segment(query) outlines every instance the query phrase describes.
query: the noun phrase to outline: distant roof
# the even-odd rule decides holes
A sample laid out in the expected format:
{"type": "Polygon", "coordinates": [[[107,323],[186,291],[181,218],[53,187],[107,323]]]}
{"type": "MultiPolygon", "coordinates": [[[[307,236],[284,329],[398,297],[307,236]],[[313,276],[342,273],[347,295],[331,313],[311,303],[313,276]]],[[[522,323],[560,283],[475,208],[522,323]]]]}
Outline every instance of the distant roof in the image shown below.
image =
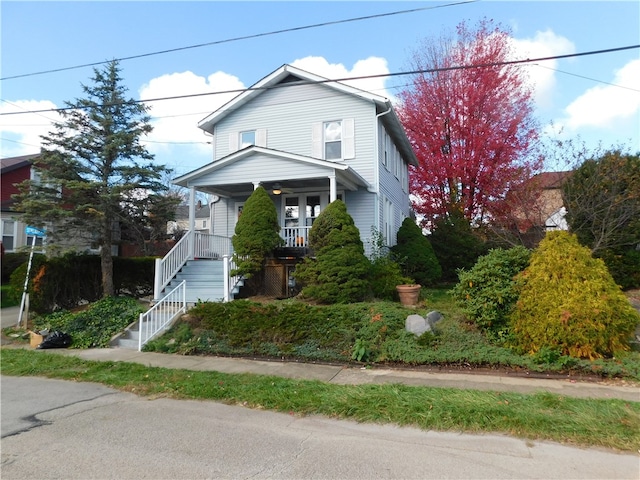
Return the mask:
{"type": "Polygon", "coordinates": [[[26,155],[14,157],[11,157],[0,159],[0,169],[1,173],[7,173],[27,165],[31,164],[33,159],[37,158],[40,154],[32,154],[30,155],[26,155]]]}
{"type": "Polygon", "coordinates": [[[540,187],[544,189],[555,189],[560,188],[567,177],[571,175],[572,171],[561,171],[559,172],[543,172],[534,176],[533,179],[534,181],[539,182],[540,187]]]}

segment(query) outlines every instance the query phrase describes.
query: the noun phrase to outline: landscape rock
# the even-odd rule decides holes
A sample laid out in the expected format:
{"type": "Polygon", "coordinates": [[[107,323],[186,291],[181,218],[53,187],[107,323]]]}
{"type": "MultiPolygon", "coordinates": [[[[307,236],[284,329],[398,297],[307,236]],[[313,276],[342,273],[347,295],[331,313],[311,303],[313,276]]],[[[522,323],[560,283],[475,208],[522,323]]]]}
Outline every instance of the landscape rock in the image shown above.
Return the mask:
{"type": "Polygon", "coordinates": [[[431,328],[426,319],[421,316],[416,314],[413,314],[408,316],[405,322],[405,327],[407,331],[416,335],[419,336],[428,331],[431,331],[431,328]]]}

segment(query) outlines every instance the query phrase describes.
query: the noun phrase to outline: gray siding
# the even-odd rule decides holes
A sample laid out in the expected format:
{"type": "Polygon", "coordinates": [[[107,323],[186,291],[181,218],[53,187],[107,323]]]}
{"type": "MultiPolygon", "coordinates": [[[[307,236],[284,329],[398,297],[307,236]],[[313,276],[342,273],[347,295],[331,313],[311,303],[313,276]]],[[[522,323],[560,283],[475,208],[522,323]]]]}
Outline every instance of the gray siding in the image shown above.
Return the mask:
{"type": "Polygon", "coordinates": [[[372,103],[357,97],[339,92],[322,85],[303,85],[278,88],[264,92],[235,112],[224,118],[216,127],[215,142],[215,150],[216,160],[229,154],[229,135],[251,129],[266,129],[267,148],[308,156],[312,156],[312,124],[319,122],[353,118],[355,126],[355,158],[344,161],[369,182],[374,183],[374,127],[375,107],[372,103]]]}

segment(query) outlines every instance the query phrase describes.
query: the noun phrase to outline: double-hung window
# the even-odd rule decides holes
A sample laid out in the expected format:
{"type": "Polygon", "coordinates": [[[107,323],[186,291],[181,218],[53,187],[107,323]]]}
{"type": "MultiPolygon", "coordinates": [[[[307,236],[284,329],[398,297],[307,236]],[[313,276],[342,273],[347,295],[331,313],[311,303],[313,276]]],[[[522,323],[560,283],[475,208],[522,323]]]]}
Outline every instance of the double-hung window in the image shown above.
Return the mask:
{"type": "Polygon", "coordinates": [[[323,126],[324,134],[324,159],[329,160],[342,159],[342,121],[331,121],[329,122],[325,122],[323,126]]]}

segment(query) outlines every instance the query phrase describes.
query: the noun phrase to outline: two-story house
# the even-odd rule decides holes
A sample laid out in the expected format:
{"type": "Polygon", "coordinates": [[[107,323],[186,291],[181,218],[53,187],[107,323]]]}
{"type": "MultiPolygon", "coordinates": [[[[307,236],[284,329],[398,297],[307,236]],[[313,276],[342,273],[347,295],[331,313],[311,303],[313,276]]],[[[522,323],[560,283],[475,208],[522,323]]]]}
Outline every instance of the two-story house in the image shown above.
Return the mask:
{"type": "MultiPolygon", "coordinates": [[[[306,247],[309,231],[320,212],[331,202],[337,199],[344,201],[360,232],[367,253],[371,253],[371,235],[373,230],[381,234],[387,245],[395,244],[397,231],[403,220],[411,214],[408,184],[408,166],[418,164],[411,145],[389,99],[290,66],[284,65],[202,120],[197,126],[210,136],[213,149],[211,162],[174,180],[174,183],[191,190],[190,227],[185,242],[191,242],[185,253],[180,260],[165,260],[174,267],[160,266],[156,281],[156,298],[171,279],[166,278],[190,259],[219,258],[230,253],[230,241],[245,201],[258,186],[263,186],[270,194],[279,216],[282,236],[288,248],[306,247]],[[210,230],[206,239],[195,232],[196,212],[195,199],[196,191],[208,194],[212,197],[210,230]]],[[[219,298],[230,298],[227,292],[219,298]]]]}
{"type": "MultiPolygon", "coordinates": [[[[24,181],[36,179],[36,173],[32,166],[32,162],[38,155],[32,154],[16,157],[4,158],[0,160],[0,194],[1,198],[0,207],[1,211],[0,224],[0,230],[3,248],[5,252],[15,252],[32,244],[34,237],[30,235],[26,225],[20,221],[20,212],[15,211],[15,202],[12,196],[19,193],[18,185],[24,181]]],[[[42,238],[38,235],[35,239],[37,247],[42,245],[42,238]]]]}

